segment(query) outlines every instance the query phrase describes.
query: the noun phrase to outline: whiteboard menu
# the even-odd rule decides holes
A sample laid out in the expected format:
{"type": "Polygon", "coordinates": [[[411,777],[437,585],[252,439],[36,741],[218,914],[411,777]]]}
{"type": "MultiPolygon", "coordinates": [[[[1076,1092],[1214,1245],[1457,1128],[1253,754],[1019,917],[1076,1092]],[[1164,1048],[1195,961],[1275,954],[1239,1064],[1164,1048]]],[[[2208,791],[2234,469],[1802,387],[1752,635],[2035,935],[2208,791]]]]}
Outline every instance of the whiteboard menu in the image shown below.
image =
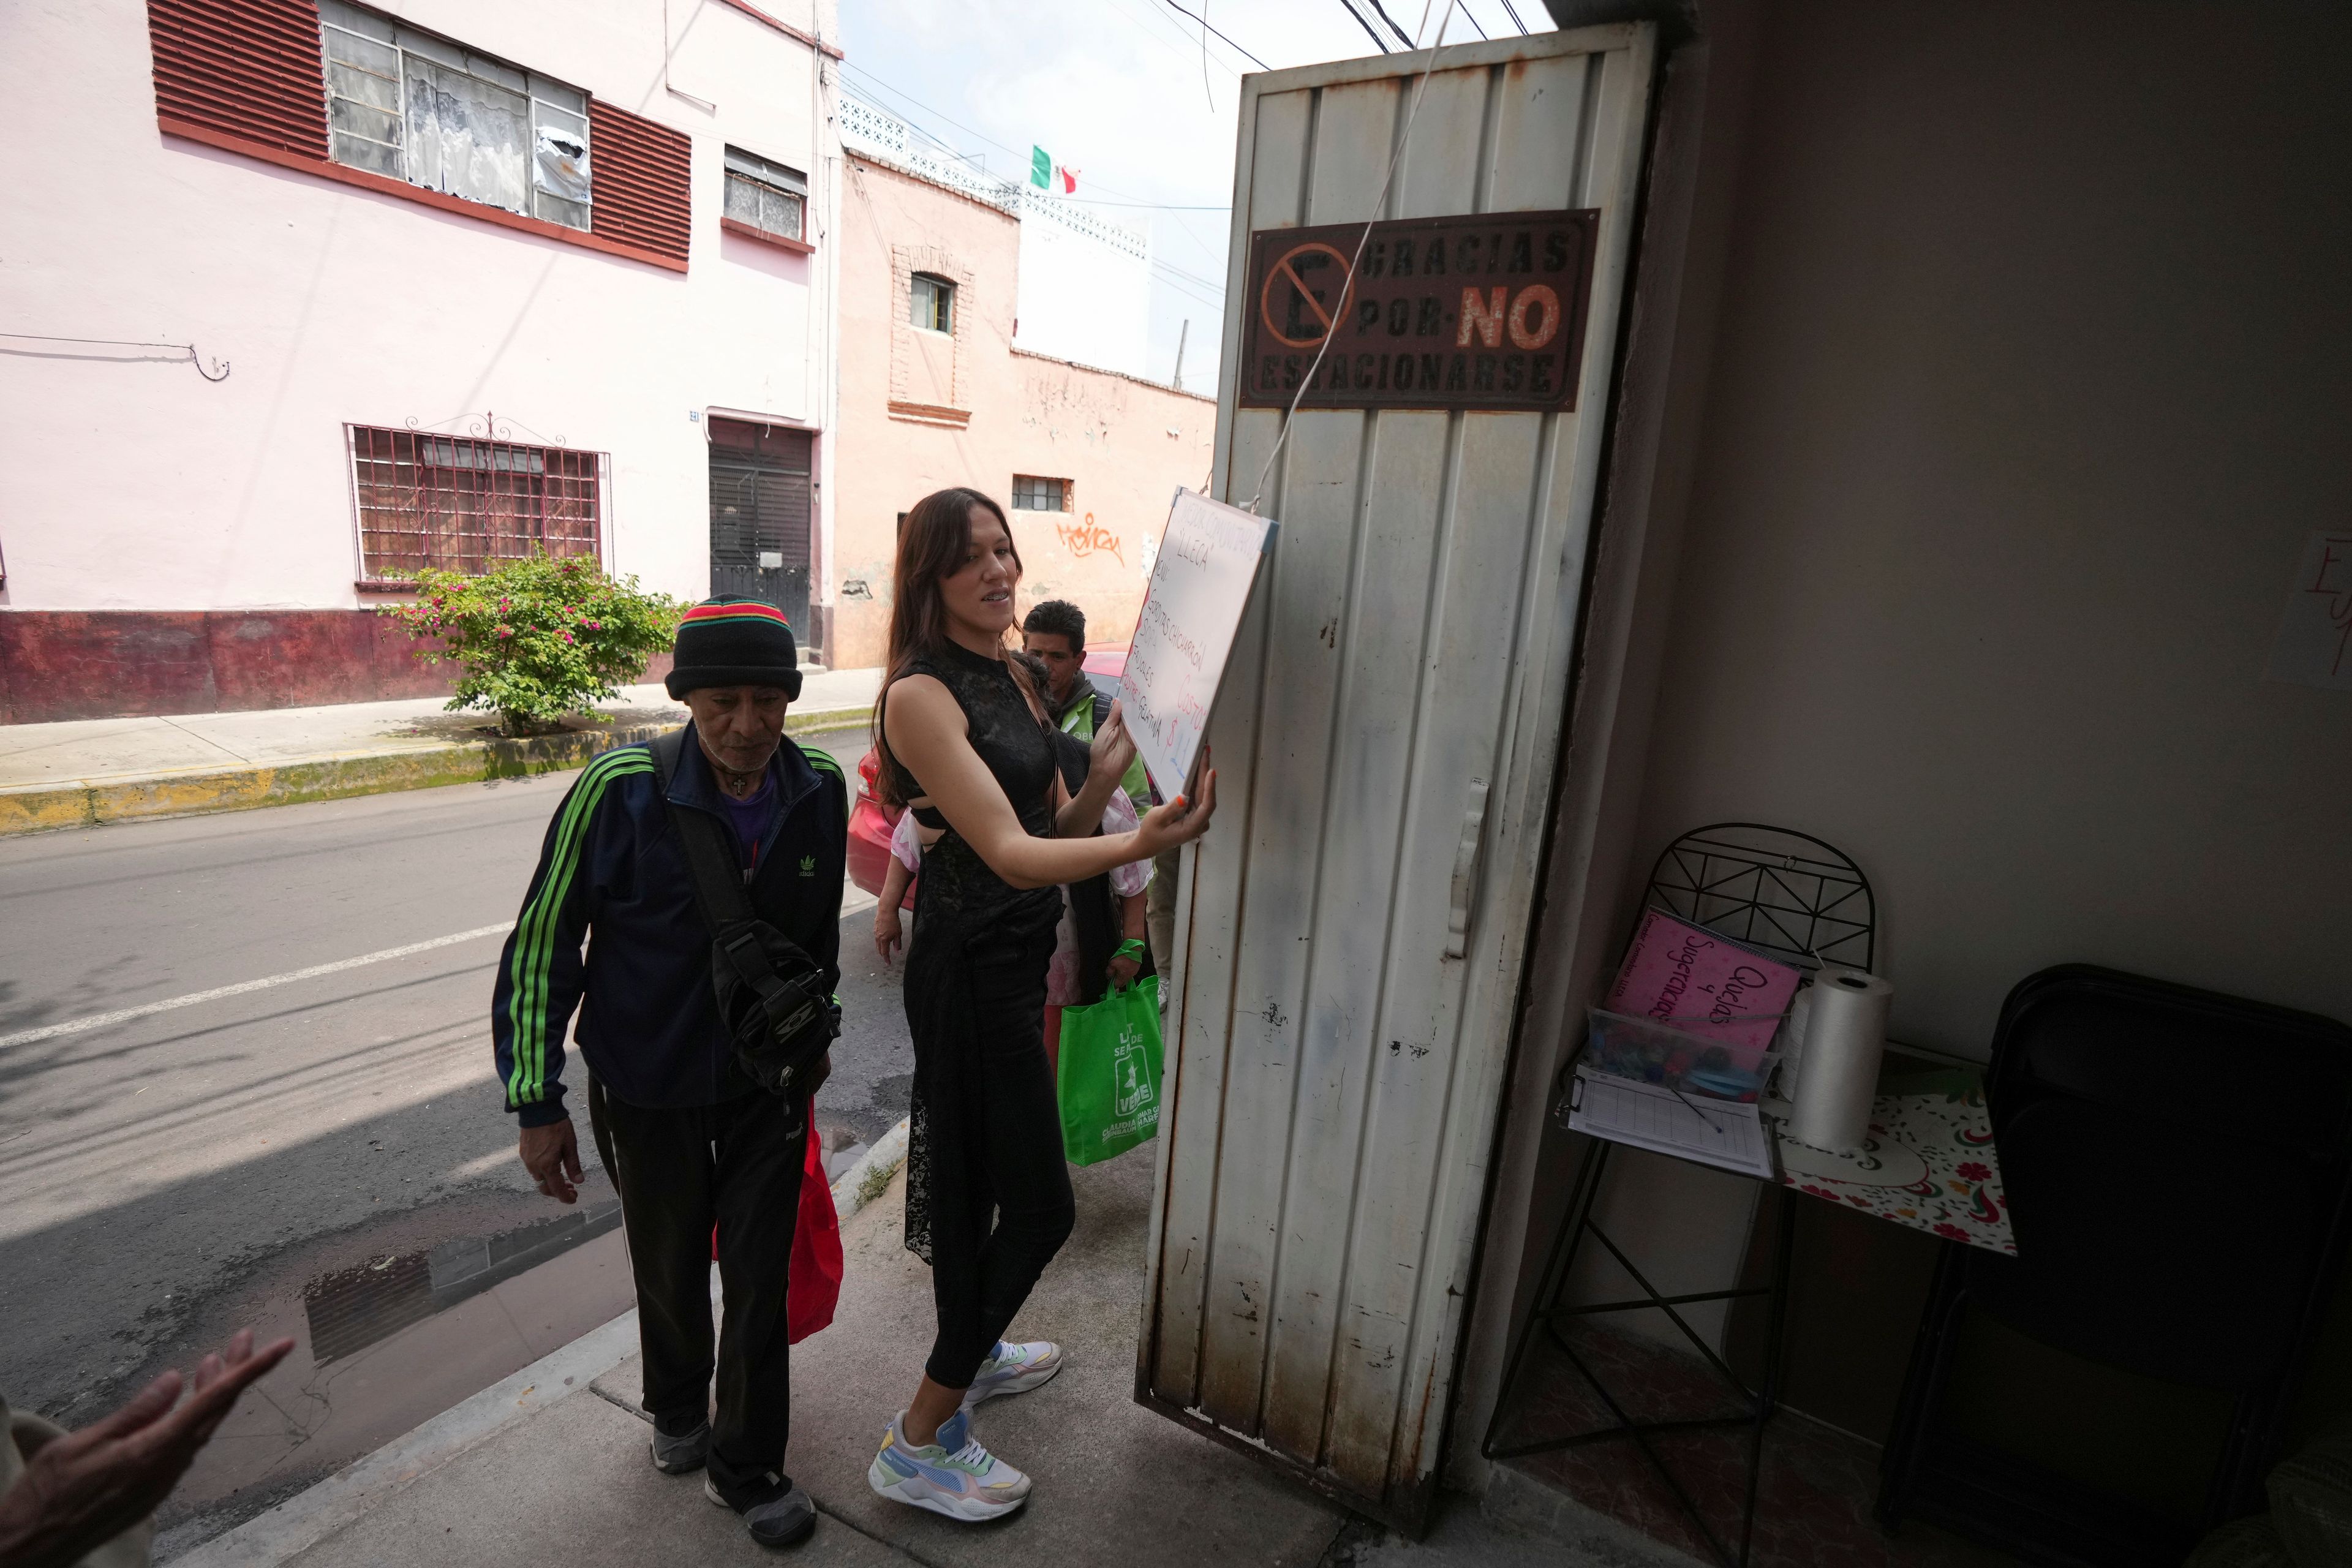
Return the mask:
{"type": "Polygon", "coordinates": [[[1153,783],[1163,798],[1173,798],[1190,777],[1254,581],[1276,532],[1275,522],[1180,488],[1160,542],[1121,683],[1122,713],[1153,783]]]}

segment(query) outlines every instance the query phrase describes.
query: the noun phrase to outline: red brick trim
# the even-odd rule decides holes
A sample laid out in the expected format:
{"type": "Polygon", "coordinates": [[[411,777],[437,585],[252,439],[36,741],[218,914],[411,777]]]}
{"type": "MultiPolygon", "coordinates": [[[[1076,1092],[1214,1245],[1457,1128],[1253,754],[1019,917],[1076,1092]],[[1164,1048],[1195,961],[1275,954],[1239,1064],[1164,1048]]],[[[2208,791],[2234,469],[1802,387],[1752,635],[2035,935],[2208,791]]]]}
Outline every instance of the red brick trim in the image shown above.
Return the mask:
{"type": "Polygon", "coordinates": [[[891,398],[887,405],[890,416],[961,428],[968,425],[971,416],[969,410],[891,398]]]}
{"type": "Polygon", "coordinates": [[[340,183],[418,203],[500,226],[683,273],[688,269],[686,260],[644,247],[540,220],[345,165],[291,153],[268,144],[159,114],[159,125],[165,134],[193,141],[340,183]]]}
{"type": "Polygon", "coordinates": [[[742,0],[723,0],[731,7],[837,61],[845,58],[842,50],[791,26],[742,0]]]}
{"type": "Polygon", "coordinates": [[[721,227],[724,232],[799,254],[813,254],[815,247],[810,243],[777,235],[736,219],[721,216],[721,227]]]}

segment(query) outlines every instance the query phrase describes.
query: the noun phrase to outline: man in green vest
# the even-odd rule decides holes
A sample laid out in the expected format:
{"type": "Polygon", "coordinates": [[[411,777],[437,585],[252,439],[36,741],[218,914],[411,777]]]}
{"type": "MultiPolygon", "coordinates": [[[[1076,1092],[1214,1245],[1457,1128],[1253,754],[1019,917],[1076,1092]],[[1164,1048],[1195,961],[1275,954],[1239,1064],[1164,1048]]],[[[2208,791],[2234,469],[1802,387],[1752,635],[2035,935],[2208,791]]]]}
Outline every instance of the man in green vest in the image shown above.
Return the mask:
{"type": "MultiPolygon", "coordinates": [[[[1107,718],[1112,699],[1096,691],[1084,672],[1086,621],[1082,609],[1065,600],[1048,600],[1036,605],[1024,620],[1024,647],[1047,673],[1047,708],[1056,725],[1080,741],[1090,741],[1097,726],[1107,718]]],[[[1171,848],[1155,858],[1152,880],[1147,891],[1146,926],[1155,973],[1168,974],[1171,959],[1174,897],[1180,850],[1171,848]]],[[[1148,776],[1139,758],[1130,764],[1121,782],[1139,816],[1151,808],[1152,797],[1148,776]]]]}
{"type": "MultiPolygon", "coordinates": [[[[1024,621],[1024,649],[1044,667],[1047,676],[1046,704],[1054,721],[1064,731],[1082,741],[1090,741],[1097,725],[1108,716],[1112,699],[1097,691],[1084,673],[1086,619],[1082,609],[1066,600],[1047,600],[1033,607],[1024,621]]],[[[1150,788],[1140,759],[1131,763],[1121,783],[1140,815],[1151,808],[1150,788]]]]}

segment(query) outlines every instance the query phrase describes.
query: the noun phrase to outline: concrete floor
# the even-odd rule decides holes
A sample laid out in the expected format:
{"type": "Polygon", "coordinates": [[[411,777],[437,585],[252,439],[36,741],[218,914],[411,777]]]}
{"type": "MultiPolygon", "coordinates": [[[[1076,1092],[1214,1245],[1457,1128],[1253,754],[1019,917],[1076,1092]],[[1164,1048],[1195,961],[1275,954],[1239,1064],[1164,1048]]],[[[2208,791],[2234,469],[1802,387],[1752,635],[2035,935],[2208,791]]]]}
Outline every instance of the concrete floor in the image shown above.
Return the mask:
{"type": "MultiPolygon", "coordinates": [[[[487,1024],[491,967],[570,774],[0,840],[0,1384],[17,1405],[81,1425],[167,1365],[184,1366],[243,1322],[303,1333],[304,1292],[319,1277],[468,1237],[493,1237],[562,1211],[528,1189],[491,1071],[487,1024]],[[12,1040],[47,1026],[477,930],[488,934],[381,962],[64,1036],[12,1040]]],[[[320,1369],[302,1349],[256,1396],[271,1414],[241,1418],[240,1439],[210,1454],[163,1511],[171,1527],[242,1490],[245,1509],[320,1475],[629,1305],[625,1279],[597,1266],[566,1297],[509,1310],[530,1289],[518,1280],[383,1347],[421,1369],[418,1377],[369,1377],[354,1357],[320,1369]]],[[[909,1060],[897,974],[872,953],[870,897],[852,891],[843,926],[845,1033],[817,1119],[838,1138],[872,1139],[903,1116],[909,1060]]],[[[808,738],[854,769],[866,736],[851,729],[808,738]]],[[[603,1265],[619,1258],[617,1235],[590,1245],[603,1265]]],[[[610,1198],[599,1177],[584,1196],[610,1198]]]]}
{"type": "MultiPolygon", "coordinates": [[[[1040,1285],[1015,1332],[1061,1341],[1071,1357],[1067,1370],[1040,1391],[986,1405],[976,1422],[982,1438],[1036,1478],[1032,1503],[1011,1521],[971,1527],[877,1498],[864,1478],[881,1429],[913,1383],[929,1345],[931,1313],[929,1270],[902,1248],[903,1177],[845,1228],[846,1279],[835,1325],[795,1348],[791,1472],[824,1511],[816,1541],[795,1560],[822,1563],[902,1563],[1194,1568],[1206,1562],[1316,1568],[1341,1533],[1345,1514],[1242,1456],[1208,1442],[1132,1404],[1133,1349],[1151,1168],[1149,1151],[1077,1173],[1079,1229],[1040,1285]]],[[[304,1568],[545,1561],[579,1564],[754,1561],[759,1555],[732,1519],[703,1500],[698,1479],[663,1479],[647,1463],[649,1427],[632,1411],[641,1388],[634,1357],[594,1383],[419,1479],[358,1521],[287,1560],[304,1568]]]]}

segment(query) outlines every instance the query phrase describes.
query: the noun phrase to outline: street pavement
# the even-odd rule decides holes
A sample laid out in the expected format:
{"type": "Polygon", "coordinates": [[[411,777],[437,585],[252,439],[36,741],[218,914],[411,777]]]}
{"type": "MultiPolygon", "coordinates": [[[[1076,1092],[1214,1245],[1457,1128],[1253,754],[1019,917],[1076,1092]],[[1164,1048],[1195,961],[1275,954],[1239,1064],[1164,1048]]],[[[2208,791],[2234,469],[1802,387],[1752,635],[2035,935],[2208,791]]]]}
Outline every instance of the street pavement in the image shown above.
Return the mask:
{"type": "MultiPolygon", "coordinates": [[[[163,1513],[164,1525],[225,1501],[240,1517],[626,1309],[630,1299],[607,1185],[594,1176],[570,1216],[528,1188],[492,1075],[487,1017],[492,970],[551,816],[574,773],[0,840],[0,1384],[17,1405],[86,1423],[163,1366],[184,1365],[245,1321],[285,1327],[305,1342],[260,1392],[284,1416],[278,1438],[210,1456],[163,1513]],[[438,1334],[372,1368],[369,1335],[439,1307],[438,1334]],[[55,1026],[290,974],[297,978],[43,1038],[55,1026]]],[[[870,900],[855,892],[843,939],[845,1029],[818,1117],[835,1144],[873,1139],[903,1116],[910,1068],[896,974],[872,953],[870,900]]],[[[854,771],[865,734],[846,730],[812,737],[854,771]]]]}

